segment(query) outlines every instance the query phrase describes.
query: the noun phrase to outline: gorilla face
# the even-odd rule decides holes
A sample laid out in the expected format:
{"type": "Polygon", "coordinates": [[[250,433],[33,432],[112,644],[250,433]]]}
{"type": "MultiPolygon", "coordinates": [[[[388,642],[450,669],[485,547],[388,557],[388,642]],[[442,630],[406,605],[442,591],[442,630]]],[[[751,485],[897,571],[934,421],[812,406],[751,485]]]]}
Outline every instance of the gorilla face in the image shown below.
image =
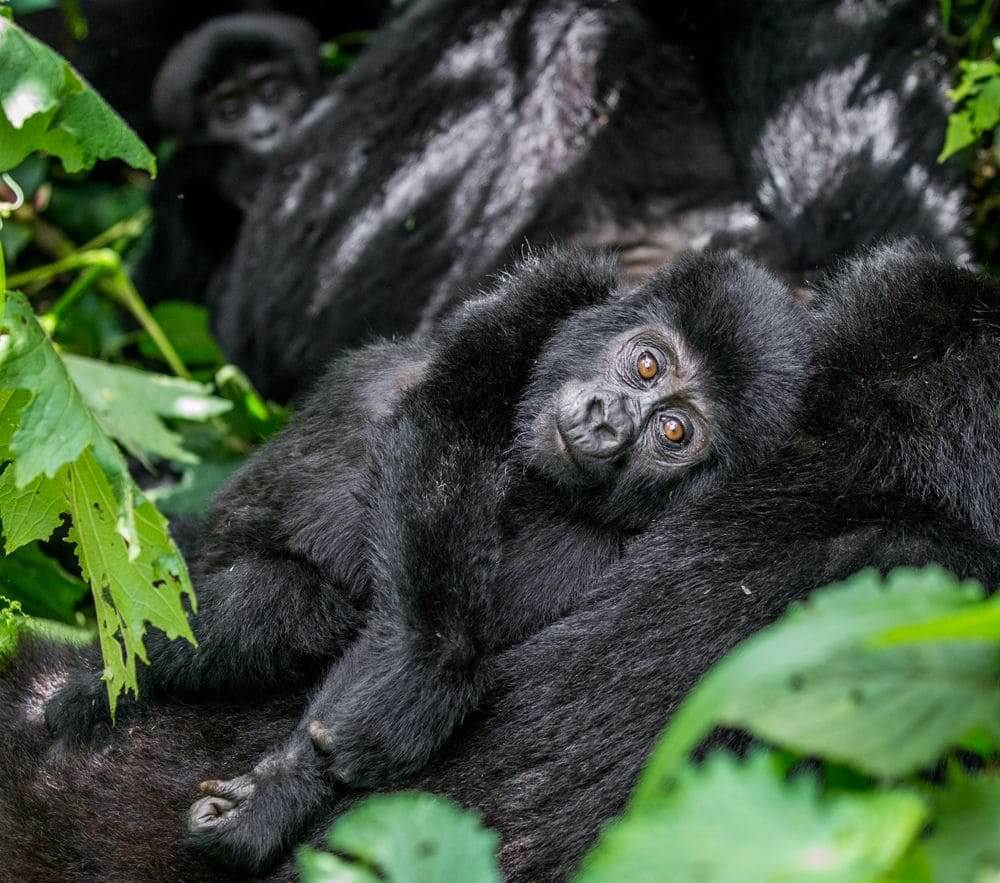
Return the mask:
{"type": "Polygon", "coordinates": [[[808,374],[809,329],[805,311],[784,283],[747,260],[712,254],[683,258],[634,289],[574,315],[560,326],[539,357],[518,412],[519,429],[515,452],[527,469],[555,489],[560,501],[590,518],[623,527],[639,527],[680,493],[702,493],[710,481],[749,467],[777,449],[794,430],[801,390],[808,374]]]}
{"type": "Polygon", "coordinates": [[[673,330],[663,325],[647,325],[630,328],[610,341],[590,364],[591,375],[567,379],[554,394],[551,411],[540,416],[540,432],[550,435],[559,456],[548,459],[548,468],[563,480],[605,487],[623,473],[642,472],[652,481],[674,476],[707,457],[710,449],[710,406],[698,381],[698,369],[673,330]]]}
{"type": "Polygon", "coordinates": [[[569,321],[547,347],[522,410],[521,454],[543,479],[569,498],[582,503],[602,521],[619,523],[643,516],[649,506],[659,506],[679,480],[711,462],[713,446],[712,408],[700,359],[691,352],[677,329],[660,321],[644,321],[620,304],[608,304],[569,321]]]}
{"type": "Polygon", "coordinates": [[[308,100],[308,91],[302,83],[297,82],[290,65],[278,59],[260,63],[235,65],[231,74],[212,88],[203,98],[203,109],[208,139],[216,143],[230,144],[249,153],[260,155],[269,154],[280,148],[304,111],[308,100]]]}

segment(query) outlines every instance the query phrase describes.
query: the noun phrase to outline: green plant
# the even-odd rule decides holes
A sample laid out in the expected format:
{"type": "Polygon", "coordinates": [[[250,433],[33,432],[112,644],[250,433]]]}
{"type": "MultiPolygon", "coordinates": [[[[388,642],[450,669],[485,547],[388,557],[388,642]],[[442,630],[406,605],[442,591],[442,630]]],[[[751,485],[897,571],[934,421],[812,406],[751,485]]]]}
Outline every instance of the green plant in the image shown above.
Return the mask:
{"type": "Polygon", "coordinates": [[[96,189],[78,175],[99,161],[117,159],[146,172],[155,172],[155,157],[66,61],[22,31],[0,5],[0,219],[9,218],[0,236],[0,507],[5,557],[0,560],[0,591],[14,602],[5,612],[0,652],[10,649],[19,629],[46,627],[39,617],[80,627],[99,638],[112,710],[122,689],[136,690],[136,662],[147,659],[142,639],[149,625],[193,642],[186,607],[195,608],[195,597],[182,557],[170,537],[167,521],[132,477],[142,467],[164,473],[168,480],[157,496],[169,504],[172,490],[203,500],[258,440],[281,425],[286,414],[262,401],[238,370],[226,364],[209,332],[204,311],[187,304],[162,304],[150,312],[130,279],[130,255],[151,220],[140,181],[96,189]],[[68,570],[50,556],[67,542],[75,548],[76,562],[68,570]],[[89,238],[81,247],[63,230],[66,225],[89,238]],[[147,365],[164,365],[174,376],[149,372],[147,365]],[[83,604],[85,590],[76,570],[89,587],[93,607],[83,604]],[[5,251],[19,266],[7,273],[5,251]]]}

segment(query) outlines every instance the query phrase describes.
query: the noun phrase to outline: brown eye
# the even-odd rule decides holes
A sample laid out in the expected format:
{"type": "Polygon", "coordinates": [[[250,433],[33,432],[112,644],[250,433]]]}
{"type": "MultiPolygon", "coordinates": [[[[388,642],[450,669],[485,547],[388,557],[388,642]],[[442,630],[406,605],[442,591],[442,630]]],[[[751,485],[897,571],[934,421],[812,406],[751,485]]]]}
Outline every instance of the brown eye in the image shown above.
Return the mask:
{"type": "Polygon", "coordinates": [[[651,380],[657,376],[659,364],[653,354],[648,351],[644,351],[639,357],[637,364],[637,370],[640,377],[645,380],[651,380]]]}
{"type": "Polygon", "coordinates": [[[670,442],[676,444],[681,442],[685,439],[686,433],[685,427],[682,421],[674,417],[668,417],[663,421],[662,430],[665,438],[670,442]]]}

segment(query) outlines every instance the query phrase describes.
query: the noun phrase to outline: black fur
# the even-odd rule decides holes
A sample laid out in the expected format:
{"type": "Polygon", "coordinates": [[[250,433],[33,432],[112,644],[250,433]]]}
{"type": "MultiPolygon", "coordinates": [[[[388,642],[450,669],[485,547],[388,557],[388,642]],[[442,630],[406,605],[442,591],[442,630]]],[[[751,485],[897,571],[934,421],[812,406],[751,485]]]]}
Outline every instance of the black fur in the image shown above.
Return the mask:
{"type": "MultiPolygon", "coordinates": [[[[435,790],[476,808],[502,833],[501,861],[510,880],[564,879],[605,820],[619,809],[664,719],[700,675],[727,649],[779,615],[789,602],[862,567],[936,562],[993,587],[999,577],[997,480],[1000,317],[1000,286],[908,248],[896,247],[873,253],[823,284],[816,303],[816,356],[799,438],[763,467],[696,497],[683,499],[627,542],[620,560],[574,591],[574,599],[557,621],[491,658],[481,710],[471,715],[432,765],[404,783],[435,790]]],[[[132,879],[134,868],[163,869],[158,879],[222,880],[231,871],[208,864],[182,842],[181,813],[204,774],[237,775],[262,746],[290,727],[296,714],[284,700],[258,700],[251,717],[207,699],[192,707],[168,700],[153,706],[147,718],[116,730],[104,754],[52,751],[41,706],[63,678],[66,664],[34,648],[0,680],[4,713],[0,772],[8,783],[0,807],[0,845],[14,879],[132,879]]],[[[317,833],[359,795],[347,789],[331,798],[328,815],[315,819],[317,833]]],[[[292,879],[287,864],[268,879],[292,879]]]]}
{"type": "MultiPolygon", "coordinates": [[[[330,779],[369,786],[390,783],[421,768],[483,696],[487,660],[569,610],[581,588],[616,559],[625,541],[665,507],[759,462],[792,433],[808,368],[806,315],[783,284],[746,262],[723,256],[691,257],[663,271],[632,293],[618,291],[612,264],[568,252],[529,259],[491,294],[461,309],[430,342],[371,345],[338,361],[293,426],[241,471],[219,499],[191,565],[200,603],[194,622],[199,648],[150,636],[150,669],[143,669],[142,701],[165,694],[255,695],[286,683],[301,683],[326,660],[340,655],[365,620],[372,588],[375,607],[363,632],[330,674],[291,739],[258,764],[252,777],[205,786],[210,793],[198,806],[197,837],[228,861],[259,866],[290,841],[329,791],[330,779]],[[663,458],[645,445],[658,430],[653,412],[615,464],[612,481],[582,479],[579,470],[556,468],[555,410],[563,390],[584,381],[607,387],[621,370],[622,395],[659,399],[675,408],[700,398],[707,443],[690,445],[702,455],[688,463],[681,448],[663,458]],[[635,332],[661,336],[664,381],[646,385],[631,373],[635,332]],[[314,754],[313,740],[334,758],[331,765],[314,754]]],[[[103,742],[110,734],[97,656],[91,666],[75,671],[46,708],[47,723],[69,744],[103,742]]]]}
{"type": "Polygon", "coordinates": [[[207,94],[248,62],[279,61],[287,66],[287,74],[305,111],[316,102],[322,92],[318,34],[307,21],[285,15],[245,13],[214,18],[188,35],[170,51],[153,85],[152,103],[160,130],[178,139],[179,150],[164,163],[151,195],[154,218],[153,236],[136,270],[136,283],[149,303],[168,298],[202,301],[216,273],[223,272],[236,241],[245,211],[254,197],[266,167],[277,162],[280,150],[265,154],[251,152],[238,142],[220,139],[209,132],[202,104],[207,94]]]}
{"type": "Polygon", "coordinates": [[[296,397],[335,352],[372,336],[428,329],[527,242],[567,241],[621,251],[625,276],[637,281],[683,249],[727,246],[755,256],[797,280],[831,263],[839,254],[890,236],[921,236],[950,257],[963,257],[959,188],[950,169],[935,162],[946,115],[941,95],[946,68],[929,37],[927,0],[809,2],[717,2],[665,4],[589,0],[442,0],[420,4],[377,35],[356,66],[337,82],[331,106],[302,134],[289,164],[266,175],[234,252],[232,268],[213,284],[208,298],[223,348],[270,396],[296,397]]]}
{"type": "MultiPolygon", "coordinates": [[[[531,260],[505,280],[500,291],[466,306],[440,330],[424,379],[404,395],[391,419],[375,431],[368,526],[374,551],[372,612],[368,625],[313,698],[297,730],[242,778],[203,785],[208,794],[193,806],[190,825],[197,842],[227,864],[259,869],[288,847],[337,787],[386,787],[421,769],[482,700],[493,658],[572,609],[582,589],[615,561],[630,537],[658,513],[761,461],[793,432],[809,363],[806,315],[786,287],[745,261],[712,255],[681,261],[630,293],[617,292],[611,266],[571,254],[531,260]],[[558,457],[553,414],[563,392],[581,383],[622,386],[621,396],[659,398],[659,404],[612,463],[596,475],[549,462],[558,457]],[[661,460],[646,444],[659,430],[655,411],[664,406],[682,409],[699,395],[707,417],[705,449],[696,438],[688,448],[705,452],[689,462],[679,447],[661,460]],[[674,352],[658,386],[633,376],[631,338],[640,330],[650,339],[661,330],[673,338],[674,352]]],[[[247,596],[245,620],[255,618],[257,605],[247,596]]]]}

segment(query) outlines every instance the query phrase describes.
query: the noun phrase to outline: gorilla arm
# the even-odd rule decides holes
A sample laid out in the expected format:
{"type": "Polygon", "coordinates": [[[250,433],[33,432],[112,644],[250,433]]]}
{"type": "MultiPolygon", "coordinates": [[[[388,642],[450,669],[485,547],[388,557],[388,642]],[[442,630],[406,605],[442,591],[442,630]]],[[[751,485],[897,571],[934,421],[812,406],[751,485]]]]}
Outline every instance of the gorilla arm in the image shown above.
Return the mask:
{"type": "MultiPolygon", "coordinates": [[[[419,377],[425,350],[412,343],[370,345],[335,361],[293,423],[240,470],[216,498],[190,563],[200,609],[191,619],[198,647],[151,632],[145,638],[151,665],[140,669],[140,701],[163,693],[252,695],[315,676],[325,662],[338,655],[364,623],[369,602],[360,496],[372,426],[387,413],[403,388],[419,377]],[[371,364],[391,364],[394,369],[376,381],[371,379],[371,364]]],[[[99,656],[94,650],[89,665],[73,669],[65,686],[47,703],[46,716],[53,733],[73,743],[105,739],[110,722],[99,656]]],[[[135,700],[119,704],[119,718],[137,706],[135,700]]]]}

